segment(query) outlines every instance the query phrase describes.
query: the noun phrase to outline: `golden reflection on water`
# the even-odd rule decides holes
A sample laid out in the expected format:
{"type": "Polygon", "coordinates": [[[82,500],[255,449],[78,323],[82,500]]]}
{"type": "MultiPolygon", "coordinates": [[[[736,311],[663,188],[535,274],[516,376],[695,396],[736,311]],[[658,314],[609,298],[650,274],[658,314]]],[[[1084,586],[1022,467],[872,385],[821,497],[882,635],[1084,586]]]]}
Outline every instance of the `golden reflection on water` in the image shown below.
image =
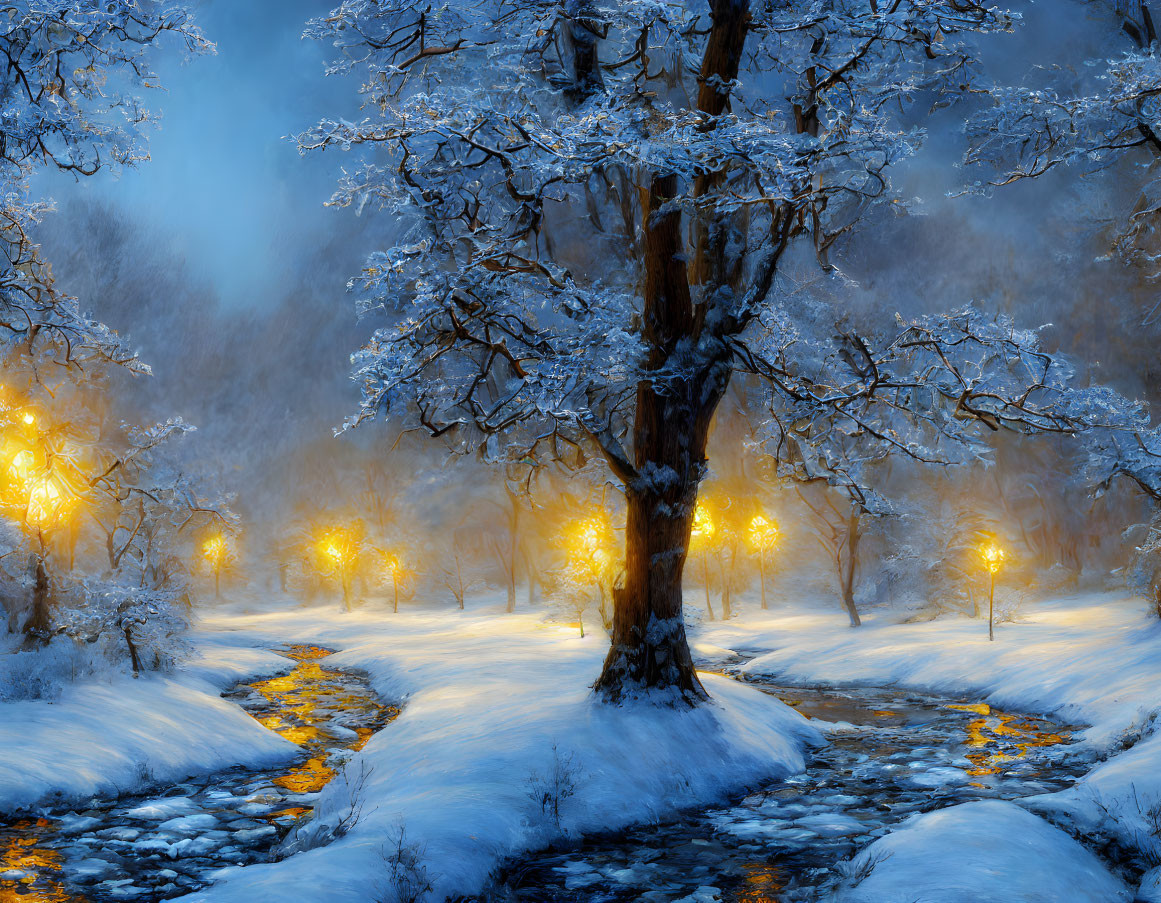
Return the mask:
{"type": "MultiPolygon", "coordinates": [[[[366,711],[369,705],[383,712],[395,711],[378,705],[356,689],[338,688],[334,683],[343,673],[322,668],[317,662],[332,652],[316,646],[296,646],[283,654],[299,663],[289,674],[250,684],[271,704],[272,710],[254,716],[259,723],[305,749],[310,758],[271,779],[273,784],[299,794],[320,791],[336,774],[327,764],[327,746],[343,746],[355,750],[361,750],[376,730],[370,727],[356,727],[354,740],[338,740],[316,724],[329,719],[336,710],[366,711]]],[[[86,903],[86,898],[68,892],[62,884],[62,856],[56,849],[43,845],[56,828],[53,822],[43,819],[27,819],[0,826],[0,875],[10,874],[15,877],[0,879],[0,903],[86,903]]],[[[310,807],[293,805],[264,816],[270,820],[302,817],[311,811],[310,807]]]]}
{"type": "MultiPolygon", "coordinates": [[[[329,650],[313,646],[296,646],[284,654],[300,663],[291,671],[284,675],[253,683],[252,687],[277,708],[278,712],[256,716],[260,723],[295,744],[309,748],[324,745],[326,734],[312,723],[314,719],[325,716],[325,711],[320,712],[320,699],[326,696],[332,706],[336,701],[344,708],[357,704],[362,699],[355,692],[343,693],[325,692],[323,686],[331,679],[340,676],[338,672],[321,668],[316,661],[331,654],[329,650]]],[[[295,793],[312,793],[321,790],[335,775],[335,770],[327,765],[325,752],[318,754],[272,778],[273,784],[295,793]]],[[[357,749],[366,741],[360,731],[357,749]]],[[[368,738],[373,731],[367,730],[368,738]]]]}
{"type": "Polygon", "coordinates": [[[310,793],[319,791],[334,777],[335,771],[326,764],[325,756],[316,756],[287,772],[272,779],[273,784],[296,793],[310,793]]]}
{"type": "Polygon", "coordinates": [[[750,863],[745,866],[746,873],[740,886],[734,891],[733,898],[737,903],[778,903],[780,898],[778,894],[784,889],[784,876],[781,868],[765,863],[750,863]]]}
{"type": "Polygon", "coordinates": [[[38,846],[42,834],[52,828],[52,823],[44,819],[25,819],[6,826],[6,831],[13,831],[15,836],[0,837],[0,873],[22,872],[20,878],[0,879],[0,903],[81,903],[82,899],[67,892],[57,879],[61,869],[61,856],[58,851],[38,846]]]}
{"type": "Polygon", "coordinates": [[[967,746],[973,750],[964,755],[973,765],[966,773],[975,776],[995,774],[1003,770],[1004,764],[1024,757],[1029,749],[1050,747],[1070,742],[1070,732],[1056,730],[1052,725],[1033,718],[994,711],[989,704],[948,704],[946,708],[973,713],[982,716],[968,722],[965,728],[967,746]]]}

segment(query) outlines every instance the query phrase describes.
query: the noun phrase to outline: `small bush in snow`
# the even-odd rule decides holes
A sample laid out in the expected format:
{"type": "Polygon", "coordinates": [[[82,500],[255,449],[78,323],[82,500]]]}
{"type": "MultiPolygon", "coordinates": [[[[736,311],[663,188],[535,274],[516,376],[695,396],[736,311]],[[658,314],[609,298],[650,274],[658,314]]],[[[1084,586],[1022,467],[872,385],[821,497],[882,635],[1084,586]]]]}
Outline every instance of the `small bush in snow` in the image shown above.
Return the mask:
{"type": "MultiPolygon", "coordinates": [[[[188,602],[183,594],[158,590],[147,590],[99,580],[70,581],[62,578],[53,580],[53,632],[45,643],[31,645],[15,630],[4,641],[11,649],[0,667],[0,699],[57,697],[65,684],[94,677],[170,669],[186,648],[183,637],[188,625],[188,602]]],[[[26,588],[17,583],[3,584],[15,594],[26,588]]]]}
{"type": "Polygon", "coordinates": [[[1104,843],[1115,848],[1127,844],[1128,849],[1117,851],[1116,857],[1135,858],[1142,869],[1152,869],[1161,866],[1161,800],[1146,801],[1141,799],[1136,786],[1132,783],[1129,795],[1107,800],[1096,790],[1092,791],[1092,802],[1103,815],[1103,825],[1096,833],[1103,836],[1104,843]],[[1114,840],[1117,833],[1123,837],[1124,841],[1114,840]]]}
{"type": "Polygon", "coordinates": [[[528,780],[528,796],[539,805],[542,814],[550,819],[557,831],[561,831],[561,811],[565,802],[576,794],[581,771],[572,753],[561,754],[555,742],[552,747],[552,767],[545,776],[534,770],[528,780]]]}
{"type": "Polygon", "coordinates": [[[406,827],[400,823],[390,832],[388,842],[383,849],[383,857],[387,868],[386,889],[389,893],[381,895],[377,903],[422,903],[434,889],[424,862],[425,848],[420,844],[408,842],[406,838],[406,827]]]}
{"type": "Polygon", "coordinates": [[[856,887],[868,878],[880,864],[891,857],[891,851],[866,852],[848,861],[840,863],[835,867],[844,884],[850,887],[856,887]]]}
{"type": "Polygon", "coordinates": [[[361,759],[357,773],[347,767],[342,769],[327,794],[316,808],[311,818],[298,826],[283,840],[276,851],[276,858],[283,859],[300,852],[322,847],[345,835],[364,819],[367,796],[366,787],[374,768],[361,759]]]}
{"type": "Polygon", "coordinates": [[[182,637],[188,625],[189,602],[183,593],[133,588],[101,581],[86,581],[67,590],[67,595],[75,600],[75,604],[66,604],[58,610],[57,623],[62,631],[80,642],[105,645],[127,657],[135,674],[144,671],[169,670],[185,647],[182,637]]]}

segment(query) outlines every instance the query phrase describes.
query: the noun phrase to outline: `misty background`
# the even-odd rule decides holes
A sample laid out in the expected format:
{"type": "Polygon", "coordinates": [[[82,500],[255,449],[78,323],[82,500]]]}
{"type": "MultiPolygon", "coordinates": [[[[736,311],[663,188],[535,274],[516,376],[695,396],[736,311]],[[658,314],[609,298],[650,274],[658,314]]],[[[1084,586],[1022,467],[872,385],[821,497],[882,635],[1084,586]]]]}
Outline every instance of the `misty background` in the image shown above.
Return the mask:
{"type": "MultiPolygon", "coordinates": [[[[388,242],[392,225],[384,217],[324,207],[345,162],[341,154],[300,155],[291,136],[323,117],[359,118],[357,84],[347,77],[323,77],[328,47],[300,39],[305,20],[328,12],[334,0],[202,0],[191,5],[219,53],[187,64],[162,54],[159,72],[164,89],[149,100],[163,121],[151,140],[152,160],[131,171],[79,181],[60,174],[40,177],[36,189],[58,204],[37,233],[63,290],[80,297],[83,307],[129,337],[156,374],[125,388],[142,417],[182,416],[199,428],[184,444],[190,463],[238,494],[238,508],[253,518],[279,517],[309,490],[321,491],[320,469],[388,450],[395,435],[378,423],[334,439],[333,431],[358,405],[358,388],[348,378],[348,357],[377,324],[357,322],[347,285],[369,251],[388,242]]],[[[1129,395],[1158,395],[1157,327],[1142,324],[1156,290],[1118,260],[1101,261],[1107,242],[1095,217],[1126,207],[1115,171],[1088,180],[1066,170],[983,197],[947,197],[968,182],[987,176],[960,170],[962,108],[923,117],[931,138],[923,152],[897,175],[903,197],[918,199],[909,216],[883,217],[836,257],[853,281],[823,288],[864,325],[977,302],[1031,327],[1049,323],[1049,344],[1076,356],[1082,378],[1105,379],[1129,395]]],[[[995,77],[1016,81],[1035,64],[1078,64],[1098,46],[1119,46],[1111,18],[1082,3],[1025,5],[1026,24],[1015,35],[993,38],[984,48],[985,69],[995,77]]],[[[392,459],[401,480],[410,479],[413,450],[392,459]]],[[[434,445],[419,454],[435,462],[441,450],[434,445]]]]}

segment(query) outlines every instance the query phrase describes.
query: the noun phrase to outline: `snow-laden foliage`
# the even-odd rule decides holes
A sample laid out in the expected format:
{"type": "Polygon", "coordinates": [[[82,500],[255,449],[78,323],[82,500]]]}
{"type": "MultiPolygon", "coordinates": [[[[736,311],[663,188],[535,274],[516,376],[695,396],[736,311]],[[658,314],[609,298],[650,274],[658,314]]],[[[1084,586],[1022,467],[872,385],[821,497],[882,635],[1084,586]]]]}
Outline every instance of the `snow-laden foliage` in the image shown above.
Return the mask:
{"type": "Polygon", "coordinates": [[[833,397],[826,367],[845,347],[823,334],[804,336],[772,292],[779,263],[791,242],[807,242],[827,267],[831,246],[876,205],[898,201],[889,184],[890,166],[914,153],[923,135],[901,122],[898,109],[921,94],[951,103],[973,75],[967,35],[1009,29],[1013,17],[983,5],[924,2],[715,4],[711,16],[697,6],[651,2],[540,4],[447,3],[431,9],[382,0],[347,2],[311,24],[307,35],[332,42],[341,52],[334,69],[359,73],[369,117],[359,122],[325,121],[299,137],[303,149],[365,145],[374,150],[341,183],[334,204],[381,207],[407,225],[400,243],[373,256],[358,284],[363,312],[384,314],[389,322],[354,359],[365,400],[358,420],[385,411],[410,411],[429,431],[483,444],[492,457],[561,456],[561,445],[595,437],[623,480],[637,477],[624,446],[639,382],[697,379],[722,366],[763,377],[783,418],[854,407],[833,397]],[[641,315],[642,196],[656,173],[672,177],[673,189],[653,215],[680,213],[688,227],[692,323],[662,364],[650,358],[655,341],[641,315]],[[706,28],[732,14],[747,18],[751,41],[736,80],[707,73],[706,28]]]}
{"type": "Polygon", "coordinates": [[[186,593],[189,574],[185,541],[196,531],[211,527],[231,533],[238,525],[238,516],[229,509],[229,496],[203,497],[189,476],[158,452],[167,441],[192,431],[193,427],[176,417],[150,427],[131,427],[120,445],[103,451],[101,472],[90,480],[93,487],[105,497],[104,513],[93,516],[104,534],[108,568],[137,589],[186,593]]]}
{"type": "Polygon", "coordinates": [[[155,46],[172,39],[193,53],[212,49],[193,24],[185,7],[170,0],[17,0],[0,3],[0,48],[6,65],[0,104],[0,319],[5,341],[59,361],[96,355],[142,371],[147,370],[115,332],[85,315],[75,299],[63,295],[55,285],[50,267],[28,235],[30,227],[46,212],[46,204],[31,196],[27,179],[38,170],[51,169],[88,177],[104,167],[130,166],[145,158],[143,130],[153,121],[138,92],[159,87],[149,61],[155,46]]]}
{"type": "Polygon", "coordinates": [[[1026,85],[992,85],[987,92],[993,104],[968,119],[966,162],[998,172],[972,187],[980,191],[1041,176],[1059,168],[1072,167],[1086,174],[1097,173],[1129,160],[1135,188],[1130,206],[1116,215],[1111,232],[1112,248],[1122,260],[1139,266],[1148,279],[1161,278],[1161,170],[1157,167],[1161,146],[1161,65],[1154,22],[1146,0],[1120,0],[1092,4],[1120,26],[1117,30],[1108,26],[1103,55],[1030,73],[1026,85]]]}
{"type": "Polygon", "coordinates": [[[229,498],[204,498],[165,446],[193,429],[177,417],[147,428],[109,421],[91,387],[71,386],[57,393],[51,412],[47,405],[36,409],[17,395],[5,413],[37,411],[23,434],[15,433],[8,417],[1,431],[5,531],[0,539],[0,562],[4,567],[2,586],[9,634],[22,636],[26,667],[40,675],[33,683],[46,686],[113,666],[138,671],[167,667],[180,652],[193,590],[190,562],[198,557],[202,533],[211,529],[216,536],[234,529],[238,520],[228,507],[229,498]],[[21,504],[31,487],[55,486],[51,511],[34,517],[31,503],[21,504]],[[89,651],[61,658],[62,636],[89,651]],[[65,416],[70,402],[77,404],[74,420],[65,416]],[[53,676],[54,661],[67,671],[53,676]]]}
{"type": "Polygon", "coordinates": [[[784,477],[841,487],[852,501],[845,585],[851,586],[859,517],[893,509],[876,487],[875,465],[899,454],[929,467],[976,462],[992,453],[987,434],[1003,429],[1090,437],[1097,479],[1124,473],[1154,493],[1160,488],[1147,418],[1135,404],[1103,389],[1074,389],[1069,366],[1041,350],[1037,333],[970,307],[868,334],[835,307],[810,299],[804,266],[840,281],[837,260],[843,237],[906,206],[891,184],[892,171],[922,146],[916,105],[947,106],[978,90],[974,50],[984,36],[1012,29],[1016,16],[969,0],[712,0],[708,3],[464,0],[420,7],[393,0],[348,0],[310,24],[307,34],[336,46],[335,71],[355,73],[362,81],[365,119],[324,120],[298,137],[302,151],[336,148],[357,153],[331,203],[389,215],[396,243],[372,256],[352,288],[381,325],[353,360],[363,406],[347,426],[384,414],[496,461],[533,468],[551,460],[582,468],[597,450],[627,497],[625,577],[614,593],[613,648],[596,688],[612,701],[677,689],[685,700],[702,698],[681,622],[681,584],[712,419],[733,379],[754,393],[755,442],[772,455],[784,477]]]}
{"type": "Polygon", "coordinates": [[[1115,475],[1127,475],[1155,496],[1159,490],[1155,435],[1144,407],[1103,386],[1078,388],[1069,362],[1043,350],[1037,330],[1018,329],[1008,317],[989,317],[976,307],[899,323],[899,331],[878,344],[852,333],[817,341],[781,324],[770,331],[782,348],[781,358],[794,361],[795,383],[774,372],[789,397],[771,411],[772,432],[766,446],[780,463],[783,475],[804,481],[824,480],[847,489],[864,509],[889,514],[890,502],[871,491],[873,466],[899,454],[925,464],[950,465],[989,459],[993,448],[988,434],[1003,429],[1084,437],[1089,448],[1089,481],[1107,484],[1115,475]]]}

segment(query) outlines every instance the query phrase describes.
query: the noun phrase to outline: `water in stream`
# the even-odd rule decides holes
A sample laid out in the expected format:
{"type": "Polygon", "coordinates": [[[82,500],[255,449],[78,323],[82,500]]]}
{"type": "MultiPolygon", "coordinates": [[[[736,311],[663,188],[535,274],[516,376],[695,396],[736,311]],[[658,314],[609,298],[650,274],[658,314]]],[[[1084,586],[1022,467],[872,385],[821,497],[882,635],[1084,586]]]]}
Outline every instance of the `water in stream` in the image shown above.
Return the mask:
{"type": "Polygon", "coordinates": [[[883,689],[802,689],[755,682],[757,686],[791,704],[808,717],[853,725],[814,754],[806,772],[756,792],[732,806],[694,813],[671,824],[645,826],[585,841],[576,849],[536,854],[512,865],[483,900],[531,903],[789,903],[824,899],[838,877],[835,866],[912,814],[985,797],[1011,799],[1062,789],[1080,777],[1092,764],[1066,747],[1072,742],[1071,729],[1045,719],[998,711],[987,705],[883,689]]]}
{"type": "MultiPolygon", "coordinates": [[[[835,880],[835,865],[913,813],[980,798],[1016,798],[1068,787],[1091,763],[1069,749],[1071,729],[1044,719],[994,710],[987,705],[885,689],[802,689],[755,683],[813,718],[853,725],[813,755],[808,771],[754,793],[732,806],[692,813],[672,824],[647,826],[587,840],[576,849],[537,854],[511,866],[483,900],[526,903],[793,903],[818,899],[835,880]]],[[[288,675],[239,686],[229,695],[263,724],[304,747],[303,755],[286,769],[272,773],[238,769],[174,785],[152,795],[92,800],[82,807],[49,811],[0,826],[0,903],[95,903],[112,900],[152,901],[180,895],[210,883],[219,867],[269,860],[286,831],[311,811],[316,793],[333,776],[337,764],[394,716],[357,676],[322,666],[328,650],[298,646],[288,652],[298,663],[288,675]]]]}
{"type": "Polygon", "coordinates": [[[282,837],[312,810],[316,794],[334,775],[338,765],[398,712],[382,704],[360,676],[320,665],[330,651],[314,646],[296,646],[283,653],[296,661],[294,669],[283,676],[240,685],[227,695],[257,720],[303,748],[303,755],[280,771],[237,768],[166,787],[152,794],[93,799],[80,807],[53,809],[0,826],[0,903],[95,903],[110,900],[153,901],[181,895],[209,884],[217,868],[269,860],[282,837]]]}

